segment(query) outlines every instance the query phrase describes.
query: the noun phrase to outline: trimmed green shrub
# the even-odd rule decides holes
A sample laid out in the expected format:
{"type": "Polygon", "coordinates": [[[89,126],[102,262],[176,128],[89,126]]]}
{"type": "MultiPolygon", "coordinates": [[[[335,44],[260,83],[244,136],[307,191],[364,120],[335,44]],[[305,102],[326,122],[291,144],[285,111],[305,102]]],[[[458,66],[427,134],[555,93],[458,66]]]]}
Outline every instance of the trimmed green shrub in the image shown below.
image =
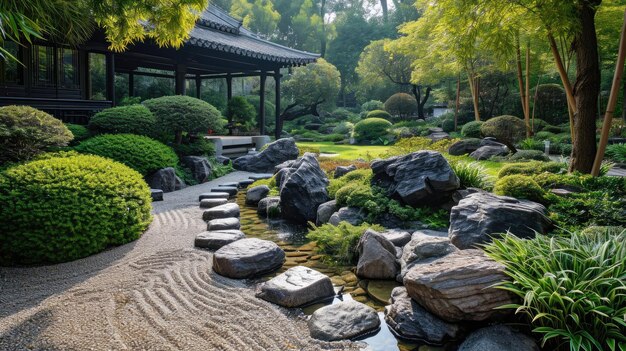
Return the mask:
{"type": "Polygon", "coordinates": [[[572,141],[571,136],[569,133],[561,133],[555,135],[549,139],[553,144],[571,144],[572,141]]]}
{"type": "Polygon", "coordinates": [[[72,144],[75,144],[91,136],[89,131],[85,126],[76,124],[66,123],[65,124],[65,125],[72,134],[73,135],[72,144]]]}
{"type": "Polygon", "coordinates": [[[548,125],[543,128],[543,131],[550,132],[556,134],[564,133],[568,133],[571,131],[570,130],[569,126],[564,127],[562,126],[558,126],[548,125]]]}
{"type": "Polygon", "coordinates": [[[87,139],[74,148],[77,152],[97,155],[109,158],[122,163],[132,168],[145,176],[147,176],[160,169],[168,167],[175,167],[178,163],[178,158],[175,152],[169,147],[159,142],[148,137],[130,134],[106,134],[87,139]]]}
{"type": "Polygon", "coordinates": [[[154,134],[156,126],[155,127],[156,118],[149,109],[143,105],[136,104],[134,105],[113,107],[101,111],[95,114],[90,120],[88,126],[93,133],[100,134],[110,134],[127,133],[141,135],[146,135],[150,136],[154,134]]]}
{"type": "Polygon", "coordinates": [[[350,183],[369,184],[372,177],[372,173],[371,169],[357,169],[357,170],[350,172],[339,178],[331,179],[327,188],[328,193],[331,198],[335,198],[337,191],[343,187],[350,183]]]}
{"type": "Polygon", "coordinates": [[[523,175],[510,175],[499,179],[495,184],[493,190],[495,194],[514,197],[520,199],[526,199],[538,202],[542,202],[544,192],[543,190],[532,177],[523,175]]]}
{"type": "Polygon", "coordinates": [[[551,132],[547,131],[539,131],[541,132],[537,132],[534,137],[538,140],[541,141],[550,139],[555,136],[555,134],[551,132]]]}
{"type": "Polygon", "coordinates": [[[351,122],[343,121],[345,122],[340,122],[337,126],[333,128],[333,133],[336,134],[342,134],[344,135],[351,134],[354,128],[354,124],[350,123],[351,122]]]}
{"type": "Polygon", "coordinates": [[[545,172],[552,173],[558,173],[563,172],[567,170],[567,166],[565,163],[557,162],[550,162],[530,161],[532,162],[513,163],[504,165],[499,171],[498,176],[500,178],[510,175],[520,174],[523,175],[537,175],[545,172]]]}
{"type": "Polygon", "coordinates": [[[510,156],[509,155],[509,160],[514,161],[525,161],[529,160],[544,161],[550,161],[550,158],[541,151],[537,150],[519,150],[510,156]]]}
{"type": "Polygon", "coordinates": [[[222,131],[225,124],[221,114],[216,108],[204,101],[187,96],[165,96],[144,101],[143,103],[154,115],[156,119],[156,123],[160,129],[175,136],[175,142],[180,144],[182,140],[182,135],[184,132],[192,134],[201,132],[205,133],[211,131],[218,133],[222,131]]]}
{"type": "Polygon", "coordinates": [[[71,141],[73,137],[71,132],[61,121],[44,112],[28,106],[6,106],[0,108],[0,151],[0,164],[7,162],[16,162],[28,160],[37,155],[52,147],[58,147],[65,146],[71,141]]]}
{"type": "Polygon", "coordinates": [[[460,186],[463,188],[478,188],[486,190],[490,190],[493,185],[491,178],[486,172],[485,168],[480,163],[476,162],[452,161],[449,164],[454,172],[460,180],[460,186]]]}
{"type": "Polygon", "coordinates": [[[370,111],[379,110],[383,110],[384,108],[384,103],[378,100],[371,100],[366,102],[361,105],[361,111],[370,112],[370,111]]]}
{"type": "Polygon", "coordinates": [[[367,119],[372,118],[378,118],[388,120],[390,120],[392,117],[389,113],[383,110],[374,110],[369,112],[368,112],[366,116],[367,119]]]}
{"type": "Polygon", "coordinates": [[[366,230],[371,229],[378,231],[384,231],[384,228],[378,225],[372,225],[365,223],[359,226],[354,226],[346,222],[342,222],[337,226],[330,224],[325,224],[318,227],[310,223],[311,229],[307,235],[307,238],[316,242],[318,252],[324,254],[331,263],[342,264],[355,264],[358,258],[357,243],[366,230]]]}
{"type": "Polygon", "coordinates": [[[326,135],[323,135],[321,139],[323,141],[338,142],[346,139],[346,135],[344,134],[330,134],[326,135]]]}
{"type": "Polygon", "coordinates": [[[513,309],[515,313],[524,316],[534,329],[533,331],[542,335],[545,349],[556,350],[562,348],[572,350],[615,350],[626,349],[626,338],[624,316],[626,312],[626,297],[623,278],[626,274],[626,231],[616,235],[606,231],[591,235],[576,233],[563,237],[538,235],[533,240],[521,239],[511,235],[507,235],[495,240],[485,248],[488,255],[505,266],[505,274],[511,278],[500,283],[498,287],[516,295],[520,301],[503,307],[513,309]]]}
{"type": "Polygon", "coordinates": [[[415,114],[417,111],[417,103],[414,97],[406,93],[396,93],[388,98],[385,102],[384,107],[386,111],[395,116],[407,116],[415,114]]]}
{"type": "Polygon", "coordinates": [[[330,115],[330,117],[337,120],[338,121],[346,121],[353,117],[354,114],[348,110],[344,108],[336,108],[330,115]]]}
{"type": "Polygon", "coordinates": [[[620,163],[626,163],[626,144],[615,144],[611,145],[608,145],[606,149],[606,154],[610,159],[620,163]]]}
{"type": "Polygon", "coordinates": [[[518,117],[507,115],[491,118],[482,124],[480,130],[482,135],[486,137],[494,137],[499,141],[507,145],[512,151],[516,151],[514,144],[524,139],[526,135],[525,122],[518,117]]]}
{"type": "Polygon", "coordinates": [[[11,168],[0,174],[0,219],[3,234],[0,238],[0,264],[20,264],[53,263],[75,260],[101,251],[110,245],[119,245],[138,239],[151,221],[150,189],[137,172],[121,164],[101,157],[88,155],[44,159],[11,168]]]}
{"type": "Polygon", "coordinates": [[[381,138],[385,137],[388,133],[388,129],[392,124],[387,120],[380,118],[368,118],[357,123],[354,128],[354,132],[356,140],[360,142],[374,142],[381,138]]]}
{"type": "Polygon", "coordinates": [[[200,138],[188,143],[176,144],[172,145],[173,149],[179,157],[190,156],[206,156],[210,157],[215,155],[215,150],[214,143],[210,142],[203,138],[200,138]]]}
{"type": "Polygon", "coordinates": [[[538,118],[533,119],[535,120],[531,119],[531,125],[533,128],[534,133],[536,133],[543,130],[545,128],[549,126],[550,126],[550,124],[543,120],[538,118]]]}
{"type": "Polygon", "coordinates": [[[461,130],[461,134],[466,138],[481,138],[481,134],[480,129],[482,125],[485,122],[479,121],[472,121],[467,123],[463,126],[461,130]]]}
{"type": "Polygon", "coordinates": [[[226,114],[233,127],[241,128],[245,131],[253,130],[256,126],[256,120],[257,112],[252,104],[249,103],[247,99],[241,96],[235,96],[228,101],[226,114]]]}

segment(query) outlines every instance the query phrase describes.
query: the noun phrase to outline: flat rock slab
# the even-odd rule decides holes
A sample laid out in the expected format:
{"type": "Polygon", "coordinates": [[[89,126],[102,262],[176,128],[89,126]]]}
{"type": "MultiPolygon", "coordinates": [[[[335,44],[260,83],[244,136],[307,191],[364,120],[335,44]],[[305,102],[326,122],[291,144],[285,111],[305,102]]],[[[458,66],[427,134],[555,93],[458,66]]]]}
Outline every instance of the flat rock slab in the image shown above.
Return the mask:
{"type": "Polygon", "coordinates": [[[256,296],[267,301],[277,304],[284,307],[296,307],[327,298],[335,295],[332,283],[329,277],[319,272],[307,267],[301,266],[296,266],[275,277],[259,286],[256,296]]]}
{"type": "Polygon", "coordinates": [[[253,180],[254,181],[265,179],[268,179],[272,177],[274,175],[270,173],[265,173],[263,174],[256,174],[249,177],[249,179],[253,180]]]}
{"type": "Polygon", "coordinates": [[[163,201],[163,190],[159,189],[151,189],[150,188],[152,201],[163,201]]]}
{"type": "Polygon", "coordinates": [[[223,218],[221,219],[216,219],[208,221],[207,229],[208,231],[227,230],[235,229],[238,230],[240,229],[240,222],[238,218],[223,218]]]}
{"type": "Polygon", "coordinates": [[[354,338],[376,330],[380,327],[380,320],[376,311],[372,308],[364,304],[351,300],[326,306],[319,309],[314,312],[308,322],[311,337],[322,340],[329,341],[333,341],[354,338]]]}
{"type": "Polygon", "coordinates": [[[243,180],[238,183],[238,187],[241,188],[246,188],[250,185],[255,182],[255,181],[251,179],[246,179],[248,180],[243,180]]]}
{"type": "Polygon", "coordinates": [[[235,217],[240,217],[240,207],[235,203],[227,203],[222,205],[208,209],[203,212],[203,220],[208,221],[218,219],[228,218],[235,217]]]}
{"type": "Polygon", "coordinates": [[[459,347],[458,351],[499,351],[503,350],[510,351],[538,351],[540,350],[535,341],[529,336],[516,331],[507,326],[499,325],[492,326],[480,329],[470,334],[464,342],[459,347]]]}
{"type": "Polygon", "coordinates": [[[253,238],[239,240],[225,246],[216,251],[213,256],[213,270],[220,275],[232,278],[240,279],[256,277],[279,269],[283,264],[285,257],[284,251],[276,244],[270,241],[253,238]]]}
{"type": "Polygon", "coordinates": [[[211,208],[223,205],[229,202],[226,198],[210,198],[208,199],[202,199],[200,202],[200,208],[211,208]]]}
{"type": "Polygon", "coordinates": [[[410,241],[412,237],[409,232],[398,229],[391,229],[381,233],[382,235],[396,246],[401,247],[405,245],[410,241]]]}
{"type": "Polygon", "coordinates": [[[226,192],[213,192],[213,191],[209,193],[203,193],[199,195],[199,201],[201,201],[204,199],[228,199],[230,196],[230,194],[226,192]]]}
{"type": "Polygon", "coordinates": [[[208,249],[212,250],[216,250],[224,246],[241,239],[245,238],[245,234],[239,230],[223,230],[219,231],[209,231],[203,232],[197,235],[194,243],[196,247],[208,249]]]}
{"type": "Polygon", "coordinates": [[[211,192],[217,192],[228,193],[230,197],[231,196],[235,196],[238,192],[238,188],[237,187],[227,186],[219,186],[219,187],[211,189],[211,192]]]}
{"type": "Polygon", "coordinates": [[[239,186],[239,182],[228,182],[220,184],[219,183],[218,187],[237,187],[239,186]]]}

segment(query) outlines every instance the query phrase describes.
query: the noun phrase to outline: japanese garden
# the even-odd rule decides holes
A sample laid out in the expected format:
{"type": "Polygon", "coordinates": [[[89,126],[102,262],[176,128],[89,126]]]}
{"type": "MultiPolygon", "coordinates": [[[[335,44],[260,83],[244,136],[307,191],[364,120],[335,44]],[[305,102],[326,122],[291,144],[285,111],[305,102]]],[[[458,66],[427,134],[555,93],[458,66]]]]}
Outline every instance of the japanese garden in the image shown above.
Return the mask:
{"type": "Polygon", "coordinates": [[[0,2],[0,350],[159,350],[584,351],[626,350],[626,1],[620,0],[108,0],[9,0],[0,2]]]}

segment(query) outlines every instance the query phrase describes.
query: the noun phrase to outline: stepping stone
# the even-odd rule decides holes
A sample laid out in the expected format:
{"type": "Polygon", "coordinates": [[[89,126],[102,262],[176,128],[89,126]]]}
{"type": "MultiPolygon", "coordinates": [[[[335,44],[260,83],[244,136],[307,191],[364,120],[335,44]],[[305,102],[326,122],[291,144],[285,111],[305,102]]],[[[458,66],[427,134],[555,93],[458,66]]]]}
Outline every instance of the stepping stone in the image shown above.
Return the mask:
{"type": "Polygon", "coordinates": [[[213,270],[217,273],[226,277],[239,279],[257,277],[261,275],[275,271],[281,267],[285,258],[285,253],[278,245],[271,241],[263,240],[255,238],[249,238],[236,241],[221,248],[214,253],[213,258],[213,270]]]}
{"type": "Polygon", "coordinates": [[[150,188],[152,201],[163,201],[163,190],[159,189],[151,189],[150,188]]]}
{"type": "Polygon", "coordinates": [[[243,180],[238,183],[238,187],[244,189],[242,188],[246,188],[250,185],[255,182],[255,181],[251,179],[246,179],[248,180],[243,180]]]}
{"type": "Polygon", "coordinates": [[[218,187],[238,187],[239,185],[239,183],[237,182],[226,182],[228,183],[223,183],[218,185],[218,187]]]}
{"type": "Polygon", "coordinates": [[[219,231],[209,231],[203,232],[197,235],[194,243],[196,247],[209,249],[212,250],[217,250],[222,247],[238,240],[245,238],[245,234],[239,230],[223,230],[219,231]]]}
{"type": "Polygon", "coordinates": [[[270,173],[266,173],[264,174],[256,174],[249,177],[249,179],[256,181],[257,180],[268,179],[272,177],[274,175],[270,173]]]}
{"type": "Polygon", "coordinates": [[[221,219],[216,219],[208,221],[207,229],[208,231],[229,230],[233,229],[237,230],[240,229],[240,222],[238,218],[223,218],[221,219]]]}
{"type": "Polygon", "coordinates": [[[335,295],[332,283],[329,277],[319,272],[307,267],[301,266],[296,266],[262,284],[256,294],[257,297],[284,307],[288,308],[301,306],[309,303],[319,301],[331,297],[335,295]]]}
{"type": "Polygon", "coordinates": [[[224,198],[208,198],[206,199],[202,199],[200,202],[200,208],[211,208],[222,205],[227,204],[228,200],[224,198]]]}
{"type": "Polygon", "coordinates": [[[240,213],[240,207],[235,203],[228,203],[211,208],[203,212],[203,217],[202,215],[203,220],[208,221],[216,219],[220,219],[234,217],[239,217],[240,213]]]}
{"type": "Polygon", "coordinates": [[[362,303],[355,301],[346,301],[322,307],[314,312],[308,322],[311,337],[322,340],[329,341],[333,341],[353,338],[371,332],[378,330],[380,324],[380,320],[376,311],[372,308],[362,303]]]}
{"type": "Polygon", "coordinates": [[[232,187],[222,186],[224,187],[220,187],[211,189],[211,192],[224,193],[228,193],[230,197],[231,196],[235,196],[238,192],[238,188],[236,187],[232,187]]]}
{"type": "Polygon", "coordinates": [[[204,199],[228,199],[230,196],[230,194],[226,192],[212,192],[208,193],[203,193],[199,195],[199,201],[201,201],[204,199]]]}
{"type": "Polygon", "coordinates": [[[259,185],[248,189],[246,193],[246,197],[245,201],[246,205],[257,206],[260,200],[268,196],[270,192],[270,188],[266,185],[259,185]]]}

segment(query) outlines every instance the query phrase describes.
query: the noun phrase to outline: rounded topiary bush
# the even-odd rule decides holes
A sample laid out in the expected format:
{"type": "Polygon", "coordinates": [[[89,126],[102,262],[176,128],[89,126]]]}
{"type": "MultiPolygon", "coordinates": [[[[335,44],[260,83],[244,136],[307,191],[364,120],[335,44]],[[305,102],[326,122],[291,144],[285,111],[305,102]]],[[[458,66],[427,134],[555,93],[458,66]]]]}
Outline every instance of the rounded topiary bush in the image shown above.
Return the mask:
{"type": "Polygon", "coordinates": [[[28,106],[6,106],[0,108],[0,151],[0,164],[6,162],[17,162],[27,160],[51,147],[59,147],[67,145],[73,138],[71,131],[59,120],[44,112],[28,106]]]}
{"type": "Polygon", "coordinates": [[[178,162],[178,157],[174,151],[169,147],[157,141],[145,136],[129,134],[108,134],[98,136],[85,140],[79,145],[75,147],[75,151],[106,157],[122,163],[132,168],[143,175],[146,176],[160,169],[168,167],[175,167],[178,162]]]}
{"type": "Polygon", "coordinates": [[[482,124],[480,130],[482,135],[486,137],[494,137],[499,141],[507,145],[511,150],[516,151],[514,144],[525,138],[526,134],[525,124],[523,120],[517,117],[508,115],[504,115],[490,119],[482,124]]]}
{"type": "Polygon", "coordinates": [[[390,120],[392,117],[389,113],[383,110],[374,110],[367,113],[366,118],[380,118],[388,120],[390,120]]]}
{"type": "Polygon", "coordinates": [[[150,189],[139,173],[122,164],[98,156],[86,155],[65,156],[34,161],[8,169],[0,175],[0,223],[3,233],[0,237],[0,265],[20,264],[53,263],[73,260],[102,251],[109,245],[119,245],[138,239],[151,221],[150,189]]]}
{"type": "Polygon", "coordinates": [[[139,104],[122,106],[105,109],[95,114],[90,120],[88,126],[93,133],[100,134],[109,134],[128,133],[140,135],[153,135],[155,131],[155,125],[156,119],[152,112],[146,107],[139,104]]]}
{"type": "Polygon", "coordinates": [[[87,139],[91,134],[88,128],[82,125],[67,123],[65,123],[65,125],[72,134],[73,138],[70,144],[74,145],[78,143],[83,140],[87,139]]]}
{"type": "Polygon", "coordinates": [[[408,116],[417,113],[417,103],[414,97],[406,93],[396,93],[388,98],[385,102],[384,105],[386,111],[393,115],[400,116],[408,116]]]}
{"type": "Polygon", "coordinates": [[[461,132],[462,135],[467,138],[480,138],[481,134],[480,129],[483,123],[482,121],[472,121],[467,123],[462,127],[461,132]]]}
{"type": "Polygon", "coordinates": [[[495,194],[514,197],[520,199],[526,199],[539,202],[543,200],[544,191],[532,177],[524,175],[511,175],[500,178],[496,183],[493,190],[495,194]]]}
{"type": "Polygon", "coordinates": [[[355,125],[349,122],[341,122],[334,127],[332,132],[335,134],[350,134],[353,130],[355,125]]]}
{"type": "Polygon", "coordinates": [[[366,102],[361,105],[361,111],[370,112],[370,111],[379,110],[383,110],[384,108],[384,103],[378,100],[371,100],[366,102]]]}
{"type": "Polygon", "coordinates": [[[518,150],[517,152],[509,157],[509,160],[516,161],[534,160],[539,161],[550,161],[550,158],[541,151],[537,150],[518,150]]]}
{"type": "Polygon", "coordinates": [[[181,143],[183,132],[194,134],[200,132],[205,132],[212,131],[217,133],[222,132],[225,122],[220,112],[214,107],[205,101],[186,96],[175,95],[177,96],[165,96],[144,101],[143,103],[154,115],[156,119],[156,124],[159,129],[168,133],[175,137],[176,143],[181,143]]]}
{"type": "Polygon", "coordinates": [[[357,141],[362,142],[374,142],[388,134],[388,128],[392,126],[390,122],[384,119],[380,118],[367,118],[357,123],[354,127],[354,134],[357,141]]]}

